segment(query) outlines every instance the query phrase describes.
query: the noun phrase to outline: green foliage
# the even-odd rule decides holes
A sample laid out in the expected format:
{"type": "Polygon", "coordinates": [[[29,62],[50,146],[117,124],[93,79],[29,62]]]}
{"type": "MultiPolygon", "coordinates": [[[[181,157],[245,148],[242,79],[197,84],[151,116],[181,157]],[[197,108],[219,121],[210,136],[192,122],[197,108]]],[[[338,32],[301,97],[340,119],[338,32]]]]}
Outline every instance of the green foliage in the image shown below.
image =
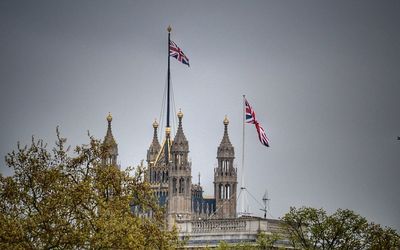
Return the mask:
{"type": "Polygon", "coordinates": [[[257,247],[248,242],[243,242],[236,244],[229,244],[224,241],[221,241],[218,245],[216,249],[221,250],[230,250],[234,249],[241,250],[251,250],[258,249],[257,247]]]}
{"type": "Polygon", "coordinates": [[[220,241],[220,242],[217,247],[217,250],[228,250],[229,248],[228,242],[227,244],[225,241],[220,241]]]}
{"type": "Polygon", "coordinates": [[[282,239],[282,235],[281,237],[280,235],[275,233],[269,234],[263,233],[265,232],[260,232],[257,237],[257,245],[258,249],[274,249],[273,247],[276,242],[281,239],[282,239]]]}
{"type": "Polygon", "coordinates": [[[90,144],[76,147],[72,157],[65,147],[66,140],[60,137],[57,130],[58,139],[55,146],[52,150],[48,150],[41,140],[33,140],[30,146],[20,147],[6,156],[6,164],[14,170],[14,175],[10,177],[0,176],[0,244],[0,249],[99,249],[103,248],[136,249],[171,249],[178,246],[178,239],[176,230],[169,232],[165,228],[163,211],[159,208],[151,192],[148,183],[143,181],[143,169],[139,166],[134,173],[132,167],[122,171],[116,166],[109,165],[105,166],[101,164],[101,160],[104,155],[105,149],[100,141],[90,138],[90,144]],[[151,211],[153,216],[148,218],[131,213],[131,205],[138,207],[143,211],[151,211]]]}
{"type": "Polygon", "coordinates": [[[371,223],[368,229],[367,237],[366,241],[370,249],[399,249],[400,247],[400,237],[396,232],[394,229],[387,227],[383,228],[379,225],[377,225],[373,223],[371,223]]]}
{"type": "Polygon", "coordinates": [[[242,250],[258,250],[273,249],[277,249],[273,246],[280,238],[281,240],[281,236],[277,234],[273,233],[274,234],[265,234],[264,232],[260,232],[257,237],[256,244],[249,242],[242,242],[234,244],[229,244],[224,241],[222,241],[218,244],[217,249],[220,250],[229,250],[233,249],[242,250]]]}
{"type": "Polygon", "coordinates": [[[363,217],[350,210],[346,210],[338,209],[333,215],[327,215],[323,209],[318,209],[305,207],[298,209],[291,207],[289,212],[283,218],[287,229],[288,237],[294,248],[315,249],[396,249],[399,245],[399,236],[394,230],[389,228],[383,229],[378,225],[369,222],[363,217]]]}

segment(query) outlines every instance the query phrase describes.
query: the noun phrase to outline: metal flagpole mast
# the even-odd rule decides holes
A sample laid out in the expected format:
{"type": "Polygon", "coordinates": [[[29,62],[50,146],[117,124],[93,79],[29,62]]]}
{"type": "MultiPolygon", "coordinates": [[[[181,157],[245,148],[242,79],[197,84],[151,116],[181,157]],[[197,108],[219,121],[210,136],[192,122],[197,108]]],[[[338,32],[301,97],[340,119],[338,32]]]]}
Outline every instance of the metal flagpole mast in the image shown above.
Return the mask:
{"type": "Polygon", "coordinates": [[[241,184],[241,188],[240,192],[242,193],[241,200],[241,213],[244,214],[245,212],[245,194],[244,175],[244,164],[245,140],[245,114],[246,116],[245,109],[245,95],[243,95],[243,121],[242,128],[243,126],[242,139],[242,165],[241,184]]]}
{"type": "Polygon", "coordinates": [[[170,94],[170,34],[172,29],[169,25],[167,29],[168,33],[168,63],[167,82],[167,112],[166,131],[166,139],[165,143],[166,143],[165,151],[165,155],[166,163],[168,163],[170,159],[170,154],[169,150],[170,146],[170,134],[171,130],[170,125],[170,99],[171,101],[170,94]]]}
{"type": "Polygon", "coordinates": [[[167,92],[167,121],[166,125],[167,129],[170,128],[170,34],[172,29],[169,25],[167,29],[168,33],[168,72],[167,92]]]}

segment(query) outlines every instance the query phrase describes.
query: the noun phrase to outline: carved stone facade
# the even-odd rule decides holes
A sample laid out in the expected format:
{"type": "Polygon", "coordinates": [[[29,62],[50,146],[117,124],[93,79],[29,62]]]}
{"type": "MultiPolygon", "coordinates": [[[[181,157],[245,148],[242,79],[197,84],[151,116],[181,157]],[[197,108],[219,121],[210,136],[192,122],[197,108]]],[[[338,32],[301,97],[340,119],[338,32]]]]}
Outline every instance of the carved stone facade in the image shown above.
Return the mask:
{"type": "MultiPolygon", "coordinates": [[[[246,217],[223,219],[191,220],[192,221],[178,221],[176,225],[179,231],[179,236],[188,240],[184,248],[193,249],[216,248],[221,241],[232,244],[247,242],[256,245],[257,238],[260,232],[270,235],[275,234],[284,235],[282,222],[278,220],[268,219],[264,219],[259,217],[245,216],[246,217]]],[[[285,237],[276,241],[273,249],[293,249],[290,244],[289,240],[285,237]]]]}
{"type": "MultiPolygon", "coordinates": [[[[173,140],[171,140],[170,129],[166,128],[165,138],[160,145],[157,135],[159,125],[156,121],[152,124],[154,130],[152,143],[147,151],[147,167],[144,178],[150,183],[154,194],[158,199],[160,205],[166,207],[168,228],[177,227],[181,239],[188,239],[186,247],[194,249],[209,247],[216,247],[222,240],[228,243],[238,243],[244,241],[255,244],[258,234],[262,232],[269,234],[280,232],[282,228],[281,221],[247,216],[238,218],[236,214],[237,190],[237,170],[234,166],[235,153],[234,148],[229,138],[228,128],[229,122],[226,117],[223,122],[224,126],[223,137],[217,149],[217,166],[214,170],[214,198],[203,198],[203,189],[200,184],[200,176],[197,184],[192,184],[191,162],[189,160],[189,143],[183,131],[182,119],[184,114],[179,111],[178,116],[179,122],[177,132],[173,140]]],[[[106,135],[103,142],[106,152],[103,159],[103,164],[117,164],[118,146],[112,134],[111,127],[112,118],[110,113],[107,117],[108,126],[106,135]]],[[[152,216],[151,211],[145,212],[141,211],[140,207],[132,206],[132,212],[144,217],[152,216]]],[[[290,248],[289,240],[283,239],[275,243],[274,247],[290,248]]]]}
{"type": "Polygon", "coordinates": [[[236,207],[237,171],[233,164],[235,156],[233,147],[230,141],[228,133],[228,126],[229,122],[226,117],[224,121],[224,132],[223,137],[217,150],[218,167],[214,169],[214,198],[203,198],[203,189],[200,184],[192,184],[191,162],[189,160],[189,143],[183,131],[183,114],[181,111],[177,114],[179,123],[177,131],[173,140],[170,139],[170,130],[166,127],[166,133],[162,145],[159,144],[157,137],[158,124],[154,121],[153,125],[154,131],[153,136],[153,140],[147,152],[147,164],[146,179],[151,185],[154,193],[158,198],[159,204],[167,208],[167,220],[170,227],[178,220],[183,220],[213,218],[236,218],[236,207]]]}
{"type": "Polygon", "coordinates": [[[170,225],[173,223],[176,218],[186,220],[192,218],[191,196],[192,192],[191,191],[191,163],[188,158],[189,148],[188,142],[183,132],[182,123],[183,113],[179,111],[178,116],[179,122],[178,129],[171,147],[171,158],[169,166],[168,186],[168,203],[167,208],[168,214],[168,221],[170,225]]]}
{"type": "Polygon", "coordinates": [[[237,170],[233,165],[235,157],[234,148],[231,143],[229,138],[228,131],[228,126],[229,122],[226,117],[224,120],[224,134],[221,142],[218,148],[217,153],[218,166],[214,170],[214,193],[216,200],[216,207],[217,205],[216,213],[218,218],[236,218],[237,175],[237,170]]]}
{"type": "Polygon", "coordinates": [[[107,131],[103,142],[103,146],[105,150],[105,154],[103,155],[102,162],[103,165],[109,164],[117,166],[118,146],[113,136],[111,126],[112,118],[111,114],[109,114],[106,119],[107,119],[108,125],[107,131]]]}

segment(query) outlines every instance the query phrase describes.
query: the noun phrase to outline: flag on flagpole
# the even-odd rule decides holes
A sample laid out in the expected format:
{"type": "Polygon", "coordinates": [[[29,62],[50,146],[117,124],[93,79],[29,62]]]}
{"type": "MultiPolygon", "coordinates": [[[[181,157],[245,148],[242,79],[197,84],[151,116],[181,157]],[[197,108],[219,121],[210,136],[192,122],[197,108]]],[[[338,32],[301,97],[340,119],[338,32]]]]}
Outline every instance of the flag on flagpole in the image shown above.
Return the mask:
{"type": "Polygon", "coordinates": [[[171,40],[170,39],[169,50],[169,55],[175,58],[182,63],[185,64],[190,67],[189,63],[189,59],[188,58],[178,46],[171,40]]]}
{"type": "Polygon", "coordinates": [[[244,99],[245,103],[245,111],[246,123],[253,124],[255,125],[258,136],[261,143],[267,147],[269,147],[269,141],[268,137],[267,137],[264,129],[263,128],[256,119],[256,115],[255,112],[251,106],[246,99],[244,99]]]}

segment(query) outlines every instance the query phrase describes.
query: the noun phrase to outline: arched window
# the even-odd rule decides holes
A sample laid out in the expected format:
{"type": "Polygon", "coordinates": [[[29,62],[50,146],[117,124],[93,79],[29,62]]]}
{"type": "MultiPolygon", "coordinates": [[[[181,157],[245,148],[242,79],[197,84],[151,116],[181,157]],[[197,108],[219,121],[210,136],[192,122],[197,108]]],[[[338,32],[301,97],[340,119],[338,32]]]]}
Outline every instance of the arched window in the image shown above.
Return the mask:
{"type": "Polygon", "coordinates": [[[173,178],[173,194],[176,194],[177,192],[177,179],[175,178],[173,178]]]}
{"type": "Polygon", "coordinates": [[[178,161],[178,156],[176,153],[173,157],[173,165],[172,167],[175,171],[177,169],[178,161]]]}
{"type": "Polygon", "coordinates": [[[228,199],[230,198],[230,185],[228,184],[227,183],[225,187],[225,191],[226,193],[225,198],[228,199]]]}
{"type": "Polygon", "coordinates": [[[189,176],[186,180],[186,190],[187,194],[191,194],[189,193],[190,191],[190,178],[189,176]]]}
{"type": "Polygon", "coordinates": [[[184,193],[185,187],[184,188],[185,182],[184,178],[180,178],[179,181],[179,193],[184,193]]]}

